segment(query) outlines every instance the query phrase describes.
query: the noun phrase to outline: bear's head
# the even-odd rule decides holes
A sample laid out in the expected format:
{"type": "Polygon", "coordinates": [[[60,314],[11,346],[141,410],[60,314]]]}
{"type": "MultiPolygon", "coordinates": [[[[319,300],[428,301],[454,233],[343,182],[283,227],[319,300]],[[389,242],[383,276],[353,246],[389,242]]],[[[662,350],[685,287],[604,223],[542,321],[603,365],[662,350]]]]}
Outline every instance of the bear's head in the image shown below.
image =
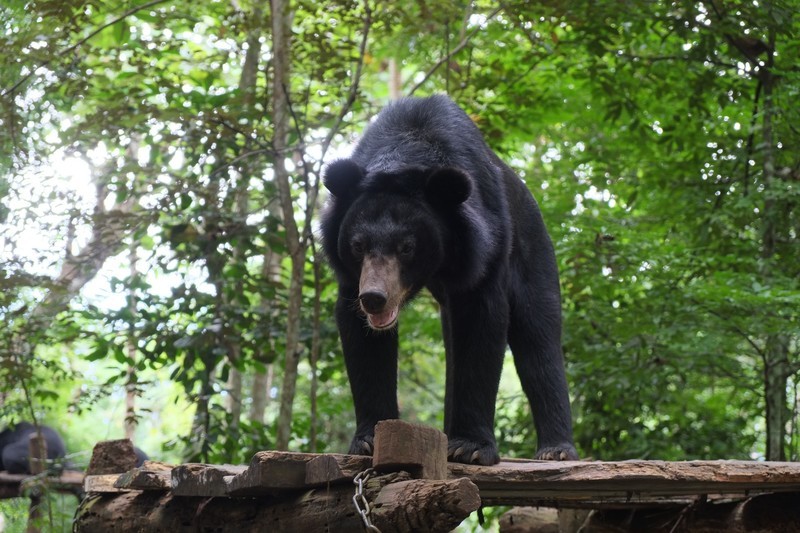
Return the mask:
{"type": "Polygon", "coordinates": [[[432,279],[440,269],[451,247],[459,245],[454,240],[453,221],[459,217],[459,209],[472,193],[472,180],[464,171],[451,168],[424,169],[412,167],[390,172],[366,172],[351,159],[335,161],[328,168],[323,182],[332,195],[331,203],[323,221],[323,236],[330,259],[340,277],[358,288],[358,301],[370,327],[375,330],[388,330],[396,325],[400,308],[432,279]]]}

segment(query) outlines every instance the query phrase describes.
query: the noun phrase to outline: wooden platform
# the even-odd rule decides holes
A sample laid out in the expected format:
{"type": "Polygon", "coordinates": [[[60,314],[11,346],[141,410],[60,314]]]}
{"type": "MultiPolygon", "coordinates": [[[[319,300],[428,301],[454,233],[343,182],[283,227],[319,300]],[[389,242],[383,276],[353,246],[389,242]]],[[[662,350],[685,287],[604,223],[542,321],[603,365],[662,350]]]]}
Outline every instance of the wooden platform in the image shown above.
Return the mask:
{"type": "MultiPolygon", "coordinates": [[[[505,460],[497,465],[489,467],[448,463],[448,479],[468,478],[477,486],[484,506],[511,505],[569,507],[627,507],[686,501],[699,495],[717,495],[732,498],[743,498],[765,493],[800,492],[800,463],[774,462],[716,461],[665,462],[659,461],[581,462],[562,462],[505,460]]],[[[177,496],[230,497],[279,495],[286,492],[310,490],[330,485],[351,484],[356,474],[373,466],[370,457],[327,454],[310,454],[265,451],[257,453],[249,466],[188,464],[172,467],[150,462],[128,473],[86,476],[84,490],[90,493],[116,493],[133,490],[146,491],[170,491],[177,496]],[[327,463],[323,470],[311,461],[327,463]]]]}
{"type": "MultiPolygon", "coordinates": [[[[382,531],[449,530],[479,507],[501,505],[593,510],[592,516],[581,515],[583,531],[800,531],[800,463],[735,461],[690,461],[684,462],[638,461],[601,462],[593,461],[562,462],[506,460],[492,467],[446,463],[437,479],[418,479],[421,472],[438,472],[422,469],[422,463],[431,459],[423,447],[417,456],[383,456],[382,464],[370,457],[315,453],[257,452],[248,466],[187,464],[174,467],[151,463],[123,474],[87,475],[84,485],[88,496],[78,514],[76,531],[109,531],[124,523],[142,530],[188,530],[186,524],[203,524],[204,529],[219,531],[315,530],[336,531],[360,530],[364,525],[353,507],[354,476],[371,468],[377,470],[365,484],[364,495],[372,507],[372,518],[382,531]]],[[[512,513],[500,531],[532,531],[526,513],[512,513]]],[[[393,426],[393,431],[405,432],[404,426],[393,426]]],[[[561,532],[577,526],[561,526],[561,532]]]]}
{"type": "Polygon", "coordinates": [[[47,476],[40,478],[26,474],[10,474],[4,471],[0,471],[0,499],[14,498],[23,497],[27,487],[35,483],[46,483],[49,489],[61,492],[80,493],[82,490],[84,482],[84,472],[66,470],[59,475],[47,476]]]}
{"type": "MultiPolygon", "coordinates": [[[[595,510],[594,521],[599,523],[585,531],[626,531],[625,522],[634,530],[659,531],[658,526],[646,520],[654,516],[669,526],[667,532],[683,516],[693,516],[693,523],[707,524],[700,529],[679,529],[675,531],[725,531],[731,518],[747,506],[758,506],[760,520],[768,519],[773,526],[740,531],[800,531],[800,463],[716,461],[662,462],[658,461],[570,462],[519,461],[515,460],[488,467],[448,463],[448,480],[468,479],[476,486],[482,506],[504,505],[585,509],[595,510]],[[715,525],[708,528],[709,516],[723,515],[711,521],[715,525]],[[647,523],[633,529],[633,523],[647,523]]],[[[340,522],[342,532],[360,525],[350,503],[353,492],[352,477],[372,466],[371,457],[299,454],[284,452],[258,452],[249,466],[230,466],[187,464],[172,468],[146,463],[144,467],[121,475],[86,476],[85,489],[91,496],[114,500],[116,495],[149,493],[143,507],[135,507],[132,500],[121,500],[109,515],[136,508],[143,516],[162,507],[190,506],[180,516],[202,513],[224,517],[218,525],[221,531],[241,531],[241,518],[273,506],[273,516],[297,517],[301,513],[327,524],[324,515],[301,506],[307,504],[315,507],[338,506],[351,520],[340,522]],[[211,507],[201,508],[196,503],[213,497],[224,497],[211,507]]],[[[506,527],[501,531],[531,531],[524,521],[530,519],[529,514],[512,512],[517,529],[506,527]]],[[[84,532],[103,529],[79,529],[84,532]]]]}

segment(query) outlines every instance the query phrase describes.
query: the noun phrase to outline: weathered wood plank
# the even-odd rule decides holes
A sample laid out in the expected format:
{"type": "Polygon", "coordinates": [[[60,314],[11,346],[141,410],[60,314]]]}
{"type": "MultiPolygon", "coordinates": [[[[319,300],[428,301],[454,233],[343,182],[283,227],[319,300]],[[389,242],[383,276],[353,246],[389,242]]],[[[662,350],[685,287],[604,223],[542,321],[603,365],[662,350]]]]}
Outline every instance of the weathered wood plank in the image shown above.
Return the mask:
{"type": "Polygon", "coordinates": [[[485,467],[474,465],[449,464],[450,478],[469,477],[479,488],[484,505],[509,504],[513,505],[525,502],[530,505],[558,501],[564,504],[584,502],[643,502],[656,498],[705,494],[781,491],[800,491],[800,463],[733,461],[694,461],[680,462],[646,461],[592,462],[504,461],[492,467],[485,467]]]}
{"type": "Polygon", "coordinates": [[[118,480],[124,474],[104,474],[100,475],[87,475],[84,479],[84,491],[88,493],[117,493],[126,491],[129,489],[120,488],[115,486],[118,480]]]}
{"type": "Polygon", "coordinates": [[[372,457],[340,454],[322,454],[307,462],[306,467],[305,482],[309,487],[322,486],[330,484],[345,483],[351,483],[356,475],[372,466],[372,457]]]}
{"type": "Polygon", "coordinates": [[[200,496],[207,497],[227,495],[227,481],[240,474],[244,473],[248,467],[241,465],[184,464],[176,467],[171,472],[172,493],[177,496],[200,496]]]}
{"type": "Polygon", "coordinates": [[[245,471],[225,480],[227,486],[226,492],[232,496],[273,494],[280,491],[293,490],[301,490],[306,488],[305,480],[306,464],[317,456],[318,454],[265,451],[256,453],[245,471]]]}
{"type": "Polygon", "coordinates": [[[115,488],[133,490],[172,490],[171,472],[173,468],[172,466],[164,463],[150,461],[146,461],[142,466],[129,471],[119,476],[114,485],[115,488]]]}

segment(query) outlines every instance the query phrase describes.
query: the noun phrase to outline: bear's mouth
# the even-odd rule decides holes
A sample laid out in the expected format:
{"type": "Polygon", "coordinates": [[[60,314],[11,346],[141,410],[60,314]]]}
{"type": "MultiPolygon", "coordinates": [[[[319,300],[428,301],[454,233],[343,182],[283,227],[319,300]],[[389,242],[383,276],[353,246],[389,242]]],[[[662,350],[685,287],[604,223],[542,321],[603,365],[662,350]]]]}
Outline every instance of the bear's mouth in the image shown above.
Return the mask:
{"type": "Polygon", "coordinates": [[[377,314],[366,313],[368,323],[371,328],[375,330],[383,330],[392,328],[397,321],[399,311],[399,307],[395,307],[377,314]]]}

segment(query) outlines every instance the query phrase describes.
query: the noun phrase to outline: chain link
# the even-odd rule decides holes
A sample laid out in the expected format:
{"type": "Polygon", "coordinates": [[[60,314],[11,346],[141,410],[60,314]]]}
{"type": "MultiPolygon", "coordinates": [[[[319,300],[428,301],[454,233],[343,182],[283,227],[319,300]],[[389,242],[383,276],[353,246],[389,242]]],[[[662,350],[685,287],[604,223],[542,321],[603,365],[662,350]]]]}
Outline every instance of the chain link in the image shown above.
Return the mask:
{"type": "Polygon", "coordinates": [[[373,525],[370,517],[371,509],[364,493],[364,486],[368,480],[374,473],[374,468],[368,468],[355,476],[353,482],[356,486],[355,492],[352,501],[357,512],[360,516],[364,524],[366,530],[375,533],[380,533],[379,529],[373,525]]]}

